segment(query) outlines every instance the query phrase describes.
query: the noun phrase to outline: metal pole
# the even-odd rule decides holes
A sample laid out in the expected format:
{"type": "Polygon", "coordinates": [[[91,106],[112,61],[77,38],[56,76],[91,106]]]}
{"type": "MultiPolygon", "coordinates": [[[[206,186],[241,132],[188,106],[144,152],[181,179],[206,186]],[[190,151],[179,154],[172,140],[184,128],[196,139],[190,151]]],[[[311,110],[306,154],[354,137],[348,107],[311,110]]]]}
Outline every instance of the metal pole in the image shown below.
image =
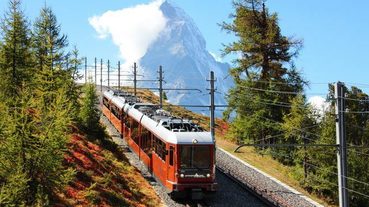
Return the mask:
{"type": "Polygon", "coordinates": [[[210,124],[211,136],[214,143],[215,141],[215,112],[214,97],[215,91],[214,84],[215,80],[214,77],[214,73],[212,70],[210,73],[210,107],[210,124]]]}
{"type": "Polygon", "coordinates": [[[304,145],[304,157],[303,161],[304,177],[304,182],[306,182],[307,176],[307,154],[306,149],[307,139],[306,139],[304,134],[303,133],[302,137],[304,145]]]}
{"type": "Polygon", "coordinates": [[[102,73],[103,65],[103,61],[101,58],[100,65],[100,91],[102,96],[102,80],[103,82],[102,77],[102,73]]]}
{"type": "Polygon", "coordinates": [[[137,84],[137,77],[136,79],[137,73],[137,66],[135,61],[134,66],[134,95],[136,98],[137,94],[137,90],[136,92],[137,84]]]}
{"type": "Polygon", "coordinates": [[[214,81],[215,83],[214,72],[212,71],[210,71],[210,108],[210,127],[211,137],[214,144],[214,146],[213,150],[214,150],[213,156],[213,160],[214,166],[216,163],[216,156],[215,137],[215,113],[214,96],[215,92],[214,81]]]}
{"type": "Polygon", "coordinates": [[[336,103],[335,107],[336,115],[336,144],[338,145],[337,156],[338,181],[339,191],[339,207],[349,207],[348,201],[347,182],[347,150],[346,146],[345,127],[344,113],[345,109],[343,96],[345,95],[344,88],[344,84],[338,81],[335,85],[335,93],[336,103]]]}
{"type": "Polygon", "coordinates": [[[108,69],[107,73],[108,77],[108,88],[110,88],[110,77],[109,73],[110,71],[110,60],[108,60],[108,69]]]}
{"type": "Polygon", "coordinates": [[[95,86],[97,86],[97,59],[95,56],[95,86]]]}
{"type": "Polygon", "coordinates": [[[163,104],[163,92],[162,83],[163,79],[162,75],[163,71],[162,70],[162,66],[159,66],[159,90],[160,104],[160,108],[162,108],[163,104]]]}
{"type": "Polygon", "coordinates": [[[85,83],[87,83],[87,57],[85,57],[85,83]]]}
{"type": "Polygon", "coordinates": [[[120,90],[120,61],[118,61],[118,90],[120,90]]]}

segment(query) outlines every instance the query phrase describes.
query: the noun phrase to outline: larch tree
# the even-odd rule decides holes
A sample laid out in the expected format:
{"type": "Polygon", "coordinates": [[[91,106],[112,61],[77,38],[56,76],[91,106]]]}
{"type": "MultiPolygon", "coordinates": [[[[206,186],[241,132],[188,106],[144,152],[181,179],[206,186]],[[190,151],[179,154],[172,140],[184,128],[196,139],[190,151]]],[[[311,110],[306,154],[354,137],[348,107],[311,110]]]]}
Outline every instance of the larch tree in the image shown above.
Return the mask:
{"type": "MultiPolygon", "coordinates": [[[[307,104],[306,98],[301,94],[293,98],[291,105],[291,109],[289,113],[284,115],[283,118],[282,128],[284,132],[284,138],[287,143],[298,144],[302,144],[307,145],[313,143],[318,139],[316,135],[319,131],[319,125],[317,122],[318,120],[312,109],[311,105],[307,104]]],[[[299,148],[294,147],[288,148],[283,148],[279,150],[283,152],[286,156],[283,163],[285,163],[296,166],[295,173],[297,180],[305,182],[308,175],[308,171],[311,167],[308,166],[309,156],[311,149],[307,146],[299,148]]]]}
{"type": "MultiPolygon", "coordinates": [[[[68,60],[68,67],[67,67],[62,71],[64,76],[63,81],[67,88],[67,97],[69,101],[72,105],[72,109],[71,113],[75,119],[78,117],[78,113],[80,109],[80,105],[79,100],[80,96],[81,86],[77,85],[77,81],[82,77],[78,72],[80,65],[81,67],[82,60],[79,56],[79,52],[76,46],[75,45],[73,49],[71,52],[71,59],[68,60]]],[[[76,121],[76,119],[73,120],[76,121]]]]}
{"type": "Polygon", "coordinates": [[[41,10],[39,16],[36,20],[34,24],[34,45],[36,52],[37,63],[37,67],[41,72],[45,68],[52,70],[57,70],[62,68],[65,61],[65,57],[64,50],[68,45],[67,35],[61,34],[61,27],[58,23],[55,15],[50,7],[45,6],[41,10]]]}
{"type": "Polygon", "coordinates": [[[0,75],[1,79],[0,86],[0,92],[7,97],[14,97],[18,96],[19,92],[25,85],[29,85],[33,75],[34,74],[32,70],[33,62],[31,47],[31,43],[30,32],[28,22],[21,8],[21,4],[20,0],[11,0],[9,3],[9,8],[1,22],[1,26],[2,42],[0,50],[0,75]]]}
{"type": "Polygon", "coordinates": [[[58,23],[55,15],[50,7],[45,6],[45,7],[41,9],[39,16],[34,23],[33,36],[33,45],[36,58],[36,68],[37,72],[36,81],[36,93],[38,97],[43,100],[43,105],[46,107],[50,101],[57,96],[56,91],[65,85],[65,71],[63,71],[65,60],[65,56],[64,51],[68,44],[67,36],[62,34],[61,33],[61,27],[58,23]]]}
{"type": "Polygon", "coordinates": [[[49,205],[50,201],[54,193],[60,191],[64,186],[73,177],[73,170],[67,169],[62,165],[64,154],[67,148],[66,144],[69,139],[71,119],[69,113],[71,106],[66,99],[66,93],[64,87],[58,91],[59,96],[52,100],[47,108],[43,107],[40,100],[29,91],[22,91],[21,96],[13,101],[17,103],[17,107],[5,107],[2,113],[2,118],[0,121],[2,128],[1,150],[0,155],[2,167],[0,171],[0,199],[0,205],[11,205],[42,206],[49,205]]]}
{"type": "Polygon", "coordinates": [[[76,119],[76,115],[70,112],[76,111],[71,103],[70,88],[69,83],[73,81],[73,77],[68,70],[63,69],[64,48],[67,44],[65,35],[59,35],[60,29],[56,22],[55,16],[49,8],[44,8],[36,23],[35,30],[32,37],[32,49],[30,35],[24,15],[20,10],[20,0],[10,0],[9,11],[5,16],[2,26],[3,38],[1,48],[0,66],[1,72],[1,78],[5,80],[2,85],[0,96],[8,99],[12,97],[11,101],[0,101],[0,192],[0,206],[48,206],[54,194],[63,189],[63,186],[73,177],[73,170],[67,169],[63,166],[64,153],[67,149],[67,144],[71,131],[72,120],[76,119]],[[35,77],[31,75],[37,70],[35,77]]]}
{"type": "Polygon", "coordinates": [[[81,122],[81,123],[85,130],[89,132],[90,134],[95,135],[101,128],[99,124],[100,115],[101,115],[100,111],[98,108],[98,104],[99,100],[97,95],[96,93],[96,89],[95,85],[90,83],[86,83],[83,88],[83,96],[81,100],[81,107],[79,115],[81,122]]]}
{"type": "Polygon", "coordinates": [[[293,63],[293,58],[297,56],[298,52],[302,45],[301,41],[292,39],[282,35],[278,23],[278,17],[276,13],[270,13],[262,0],[240,0],[234,2],[235,11],[232,23],[224,23],[221,25],[223,29],[236,35],[237,41],[225,46],[224,51],[225,55],[233,53],[238,54],[239,58],[235,60],[235,67],[230,70],[230,75],[234,78],[235,86],[228,93],[228,100],[229,106],[224,114],[225,118],[229,118],[230,114],[234,114],[234,118],[231,124],[229,137],[237,137],[241,140],[248,142],[272,143],[280,143],[281,141],[273,136],[283,132],[281,125],[283,121],[283,115],[289,113],[291,101],[296,95],[303,92],[303,88],[306,83],[293,63]]]}

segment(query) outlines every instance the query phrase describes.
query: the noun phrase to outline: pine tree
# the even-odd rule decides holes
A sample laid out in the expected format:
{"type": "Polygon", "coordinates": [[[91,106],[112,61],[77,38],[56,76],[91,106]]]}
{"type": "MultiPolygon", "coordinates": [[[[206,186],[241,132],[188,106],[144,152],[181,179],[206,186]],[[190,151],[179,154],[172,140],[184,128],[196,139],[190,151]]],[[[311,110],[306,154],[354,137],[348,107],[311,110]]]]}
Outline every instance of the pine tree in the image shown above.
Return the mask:
{"type": "Polygon", "coordinates": [[[100,115],[100,111],[98,108],[97,103],[99,102],[98,97],[96,94],[96,89],[94,84],[88,83],[84,85],[83,90],[82,104],[79,116],[81,120],[81,122],[83,126],[89,133],[93,135],[97,133],[101,130],[101,128],[99,124],[100,115]]]}
{"type": "Polygon", "coordinates": [[[16,130],[16,125],[12,118],[18,114],[11,111],[9,107],[4,102],[0,102],[0,206],[8,206],[13,205],[18,206],[25,205],[26,196],[27,188],[27,184],[28,180],[24,169],[22,164],[24,163],[25,157],[24,151],[22,149],[21,143],[24,142],[24,137],[17,137],[12,135],[16,130]]]}
{"type": "Polygon", "coordinates": [[[64,168],[63,165],[64,154],[67,149],[67,144],[70,134],[70,128],[74,117],[71,114],[72,106],[67,97],[67,87],[58,89],[56,92],[58,96],[50,102],[47,108],[42,107],[39,100],[34,106],[35,110],[34,117],[38,127],[34,131],[35,135],[34,138],[39,144],[39,148],[34,152],[35,156],[32,161],[33,169],[30,173],[31,182],[30,183],[30,187],[35,194],[36,202],[43,203],[48,203],[52,193],[60,191],[70,181],[74,174],[73,170],[64,168]]]}
{"type": "Polygon", "coordinates": [[[39,16],[34,24],[34,44],[36,55],[37,63],[37,67],[41,72],[45,68],[53,71],[62,69],[65,61],[65,57],[64,50],[68,45],[67,35],[61,34],[61,27],[58,23],[55,15],[50,7],[45,6],[45,7],[41,9],[39,16]]]}
{"type": "Polygon", "coordinates": [[[33,73],[32,68],[33,62],[31,48],[30,31],[28,27],[28,23],[26,18],[21,10],[21,5],[20,0],[9,0],[9,9],[1,23],[2,37],[3,39],[0,50],[0,75],[1,79],[0,86],[1,93],[7,97],[16,97],[25,85],[28,85],[32,78],[33,73]]]}
{"type": "MultiPolygon", "coordinates": [[[[72,105],[72,113],[74,118],[78,117],[78,113],[80,109],[80,105],[79,100],[81,88],[78,84],[77,86],[77,81],[82,77],[78,72],[78,70],[82,62],[82,60],[79,56],[79,52],[75,45],[74,48],[71,53],[72,59],[69,61],[68,66],[65,70],[62,71],[64,77],[60,79],[61,83],[61,84],[65,84],[67,88],[67,96],[69,101],[72,105]]],[[[76,121],[75,119],[73,120],[76,121]]]]}
{"type": "MultiPolygon", "coordinates": [[[[308,166],[310,167],[305,185],[306,188],[316,192],[317,194],[322,195],[328,198],[331,198],[331,201],[335,201],[338,199],[337,178],[337,164],[336,149],[334,148],[320,147],[322,148],[310,148],[308,152],[309,156],[309,162],[308,166]]],[[[324,144],[329,144],[331,145],[336,143],[336,128],[335,124],[336,118],[334,115],[334,107],[331,107],[324,115],[321,121],[320,125],[321,131],[319,136],[315,143],[324,144]]]]}
{"type": "Polygon", "coordinates": [[[36,68],[37,72],[35,84],[37,89],[36,92],[37,96],[43,101],[43,105],[46,107],[51,100],[57,96],[56,92],[63,86],[68,78],[63,70],[63,65],[65,61],[64,49],[68,46],[67,36],[61,34],[61,27],[57,24],[57,19],[51,8],[46,6],[41,9],[39,17],[36,20],[34,24],[33,43],[36,59],[36,68]]]}
{"type": "Polygon", "coordinates": [[[168,99],[167,95],[165,91],[163,91],[163,100],[168,100],[168,99]]]}
{"type": "Polygon", "coordinates": [[[229,90],[228,97],[229,107],[224,114],[225,118],[229,118],[230,114],[234,112],[236,114],[231,125],[229,137],[240,137],[248,142],[262,142],[271,144],[279,142],[273,135],[284,133],[280,123],[283,123],[283,115],[289,113],[291,101],[297,94],[303,92],[303,88],[306,82],[295,67],[292,61],[297,54],[301,45],[301,41],[293,40],[282,35],[278,24],[278,18],[276,13],[270,14],[262,1],[258,0],[239,0],[234,3],[235,11],[233,22],[229,24],[223,23],[221,27],[229,32],[233,32],[240,39],[224,47],[224,54],[237,53],[242,55],[236,61],[237,67],[230,69],[230,74],[233,78],[235,82],[235,87],[229,90]],[[287,93],[278,93],[278,91],[287,91],[287,93]],[[265,137],[272,137],[266,140],[265,137]]]}
{"type": "MultiPolygon", "coordinates": [[[[369,132],[369,114],[365,113],[369,110],[369,96],[357,87],[353,86],[350,88],[345,88],[346,93],[345,94],[345,104],[346,110],[345,117],[346,133],[348,160],[348,176],[356,180],[362,181],[361,183],[348,178],[348,188],[360,192],[365,193],[369,192],[369,175],[363,172],[369,172],[369,165],[367,161],[369,157],[369,142],[368,138],[369,132]]],[[[359,194],[351,193],[350,196],[350,204],[353,206],[368,206],[369,203],[368,199],[359,194]]]]}
{"type": "MultiPolygon", "coordinates": [[[[284,130],[284,134],[285,142],[289,143],[298,144],[303,144],[307,145],[315,142],[317,138],[315,135],[319,129],[317,121],[318,120],[314,113],[312,109],[306,102],[306,98],[301,94],[297,96],[292,100],[290,113],[283,116],[283,120],[282,129],[284,130]]],[[[307,177],[310,167],[308,166],[309,156],[309,149],[306,147],[300,148],[296,148],[294,147],[290,149],[286,148],[278,150],[287,155],[284,160],[284,163],[291,165],[295,163],[297,175],[298,180],[304,181],[307,177]],[[301,169],[302,171],[301,175],[299,175],[301,169]]]]}
{"type": "MultiPolygon", "coordinates": [[[[346,136],[348,160],[348,177],[347,181],[349,189],[353,189],[358,192],[364,193],[368,192],[369,188],[368,184],[363,183],[369,183],[369,176],[363,172],[369,171],[369,165],[367,161],[369,152],[369,142],[367,138],[369,134],[369,118],[368,114],[359,112],[366,112],[369,108],[368,95],[364,93],[358,87],[352,87],[351,90],[345,87],[345,103],[346,107],[345,120],[346,136]]],[[[337,160],[335,148],[316,148],[309,151],[311,167],[307,181],[304,186],[309,189],[313,190],[317,193],[328,197],[333,203],[337,203],[338,196],[337,181],[337,160]]],[[[324,115],[320,124],[321,128],[320,135],[316,142],[320,144],[336,144],[336,119],[334,107],[335,103],[335,99],[330,99],[331,103],[331,107],[324,115]]],[[[350,193],[350,205],[355,206],[368,206],[369,203],[367,199],[361,195],[356,193],[350,193]]],[[[333,85],[329,85],[329,97],[334,97],[334,89],[333,85]]]]}
{"type": "Polygon", "coordinates": [[[49,206],[52,194],[59,191],[73,177],[73,170],[65,169],[62,164],[68,141],[72,122],[76,117],[75,106],[70,101],[77,98],[78,91],[74,91],[72,99],[72,92],[71,83],[75,84],[73,77],[69,70],[63,70],[63,50],[66,45],[66,36],[59,37],[60,28],[56,24],[56,19],[49,8],[43,9],[37,23],[45,23],[46,27],[35,27],[33,51],[30,50],[30,40],[25,18],[20,10],[20,1],[12,0],[10,4],[10,11],[6,16],[2,26],[4,37],[1,49],[0,74],[5,81],[1,92],[0,113],[0,206],[49,206]],[[32,61],[32,52],[36,53],[36,65],[32,61]],[[31,77],[33,68],[37,69],[36,78],[31,77]]]}
{"type": "Polygon", "coordinates": [[[41,106],[41,100],[32,95],[29,91],[23,91],[19,99],[13,100],[19,105],[16,107],[8,107],[4,109],[0,123],[2,126],[2,135],[0,157],[2,167],[0,171],[0,177],[2,181],[0,185],[0,198],[1,204],[6,204],[19,205],[23,204],[28,205],[43,206],[48,204],[53,192],[60,190],[70,180],[73,175],[73,170],[63,168],[62,163],[66,149],[71,121],[70,112],[71,105],[66,100],[66,93],[64,88],[58,91],[59,96],[51,102],[47,108],[41,106]]]}

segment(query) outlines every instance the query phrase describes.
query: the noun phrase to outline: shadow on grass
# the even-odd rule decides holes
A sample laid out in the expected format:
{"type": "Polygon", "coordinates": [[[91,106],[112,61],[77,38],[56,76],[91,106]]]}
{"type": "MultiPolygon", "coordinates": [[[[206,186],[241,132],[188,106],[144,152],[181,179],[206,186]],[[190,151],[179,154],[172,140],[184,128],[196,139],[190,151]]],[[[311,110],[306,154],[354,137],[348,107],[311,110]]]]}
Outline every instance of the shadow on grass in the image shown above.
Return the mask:
{"type": "Polygon", "coordinates": [[[100,191],[100,196],[108,203],[112,206],[130,206],[124,198],[123,196],[115,192],[109,191],[102,191],[101,193],[100,191]]]}

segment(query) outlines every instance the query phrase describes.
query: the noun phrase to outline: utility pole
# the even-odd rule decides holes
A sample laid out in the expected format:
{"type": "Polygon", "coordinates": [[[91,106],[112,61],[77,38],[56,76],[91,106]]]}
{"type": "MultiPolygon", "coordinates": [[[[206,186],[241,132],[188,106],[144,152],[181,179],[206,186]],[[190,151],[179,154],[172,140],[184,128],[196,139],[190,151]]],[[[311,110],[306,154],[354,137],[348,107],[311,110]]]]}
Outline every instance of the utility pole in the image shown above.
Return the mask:
{"type": "Polygon", "coordinates": [[[85,57],[85,85],[87,82],[87,57],[85,57]]]}
{"type": "Polygon", "coordinates": [[[212,70],[210,73],[210,79],[207,81],[210,81],[210,126],[211,136],[214,143],[215,141],[215,108],[214,101],[215,89],[214,84],[215,82],[214,73],[212,70]]]}
{"type": "Polygon", "coordinates": [[[160,64],[159,69],[159,90],[160,104],[160,108],[164,107],[163,106],[163,89],[162,85],[163,79],[162,73],[163,75],[162,67],[160,64]]]}
{"type": "Polygon", "coordinates": [[[137,84],[137,76],[136,78],[137,74],[137,66],[135,61],[134,63],[134,95],[136,98],[137,94],[137,90],[136,92],[137,84]]]}
{"type": "Polygon", "coordinates": [[[118,61],[118,90],[120,90],[120,61],[118,61]]]}
{"type": "Polygon", "coordinates": [[[348,201],[347,180],[347,151],[346,144],[345,123],[344,114],[345,110],[344,97],[345,93],[344,88],[344,83],[338,81],[335,85],[335,95],[336,103],[335,107],[336,117],[336,144],[338,145],[337,156],[338,179],[339,193],[339,207],[349,207],[348,201]]]}
{"type": "Polygon", "coordinates": [[[108,89],[110,89],[110,74],[109,76],[110,68],[110,61],[108,58],[108,67],[107,71],[108,79],[108,89]]]}
{"type": "Polygon", "coordinates": [[[102,80],[103,82],[102,77],[102,73],[103,65],[103,61],[101,58],[100,65],[100,76],[101,74],[100,79],[100,90],[102,96],[102,80]]]}
{"type": "Polygon", "coordinates": [[[95,86],[97,86],[97,59],[95,56],[95,66],[94,64],[95,68],[95,80],[94,78],[95,82],[95,86]]]}

